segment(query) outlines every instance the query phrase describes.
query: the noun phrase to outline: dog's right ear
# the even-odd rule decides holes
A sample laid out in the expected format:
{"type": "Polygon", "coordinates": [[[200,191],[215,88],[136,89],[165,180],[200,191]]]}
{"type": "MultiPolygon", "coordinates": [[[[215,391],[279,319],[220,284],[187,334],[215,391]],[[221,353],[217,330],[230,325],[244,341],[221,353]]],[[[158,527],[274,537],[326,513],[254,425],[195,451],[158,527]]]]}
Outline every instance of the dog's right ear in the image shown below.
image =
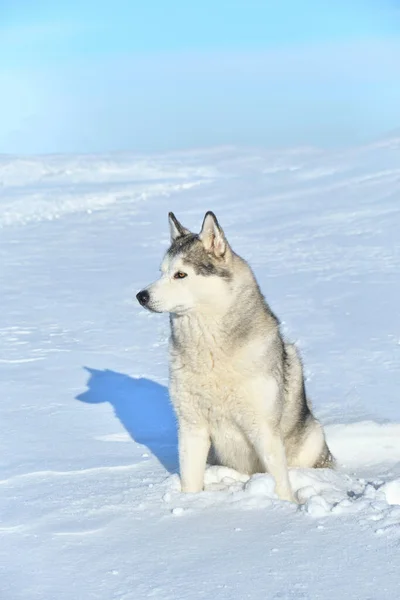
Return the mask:
{"type": "Polygon", "coordinates": [[[219,224],[215,215],[212,211],[208,211],[205,215],[201,231],[199,235],[200,240],[201,240],[206,251],[214,254],[218,259],[228,255],[229,246],[226,239],[223,231],[219,224]]]}
{"type": "Polygon", "coordinates": [[[172,212],[169,212],[168,216],[169,220],[170,234],[172,243],[175,240],[179,237],[189,234],[190,232],[189,230],[183,227],[172,212]]]}

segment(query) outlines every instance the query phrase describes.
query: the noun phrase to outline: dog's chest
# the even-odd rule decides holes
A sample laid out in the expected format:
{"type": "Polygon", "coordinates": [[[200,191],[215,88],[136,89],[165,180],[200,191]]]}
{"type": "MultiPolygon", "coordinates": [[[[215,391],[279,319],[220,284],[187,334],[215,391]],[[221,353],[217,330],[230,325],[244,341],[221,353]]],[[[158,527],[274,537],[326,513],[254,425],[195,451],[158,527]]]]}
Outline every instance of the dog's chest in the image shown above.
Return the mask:
{"type": "Polygon", "coordinates": [[[251,402],[251,397],[255,395],[252,382],[259,377],[261,350],[258,346],[254,348],[248,346],[227,348],[227,344],[213,331],[197,328],[195,323],[191,323],[191,327],[178,330],[171,340],[170,349],[170,384],[171,398],[178,413],[198,415],[210,422],[217,422],[242,409],[251,402]]]}
{"type": "Polygon", "coordinates": [[[179,378],[175,381],[171,381],[171,396],[174,404],[179,414],[187,417],[191,420],[196,421],[198,416],[202,421],[216,425],[226,420],[230,420],[238,410],[238,406],[242,404],[244,400],[238,389],[226,382],[217,381],[211,376],[206,380],[198,380],[194,377],[188,378],[179,378]]]}
{"type": "Polygon", "coordinates": [[[186,362],[182,356],[172,358],[171,364],[170,383],[171,398],[178,413],[194,421],[199,417],[204,421],[217,428],[223,423],[240,420],[240,414],[250,409],[255,402],[256,397],[260,395],[254,387],[254,374],[239,366],[234,361],[218,360],[218,354],[212,356],[199,354],[196,358],[186,362]]]}

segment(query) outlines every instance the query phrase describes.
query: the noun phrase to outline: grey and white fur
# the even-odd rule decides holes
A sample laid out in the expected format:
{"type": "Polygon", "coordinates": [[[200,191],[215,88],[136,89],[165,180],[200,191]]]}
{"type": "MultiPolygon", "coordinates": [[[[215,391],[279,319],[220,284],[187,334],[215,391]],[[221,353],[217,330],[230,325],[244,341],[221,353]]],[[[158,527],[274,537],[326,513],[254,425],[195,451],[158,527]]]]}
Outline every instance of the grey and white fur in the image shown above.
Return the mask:
{"type": "Polygon", "coordinates": [[[264,299],[250,266],[232,250],[214,214],[207,211],[200,234],[194,234],[182,226],[173,214],[169,214],[171,245],[164,258],[159,279],[137,294],[138,302],[153,312],[170,312],[170,396],[177,415],[179,428],[179,453],[181,484],[183,492],[198,492],[203,489],[204,473],[207,461],[227,466],[247,474],[268,472],[275,478],[277,495],[284,500],[295,501],[288,475],[288,467],[333,467],[334,461],[327,445],[322,427],[313,414],[306,396],[302,364],[295,346],[283,340],[277,319],[264,299]]]}

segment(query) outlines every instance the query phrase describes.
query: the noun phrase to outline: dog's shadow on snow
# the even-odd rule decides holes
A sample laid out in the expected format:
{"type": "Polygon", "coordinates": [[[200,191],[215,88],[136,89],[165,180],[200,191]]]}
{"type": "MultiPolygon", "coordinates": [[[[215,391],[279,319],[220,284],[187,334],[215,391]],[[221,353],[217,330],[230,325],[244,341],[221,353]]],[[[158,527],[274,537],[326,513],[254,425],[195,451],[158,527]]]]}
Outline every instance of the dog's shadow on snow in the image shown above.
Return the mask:
{"type": "Polygon", "coordinates": [[[177,442],[177,431],[176,420],[166,387],[146,378],[135,378],[110,370],[98,370],[85,367],[89,374],[88,389],[76,397],[80,401],[92,404],[108,402],[113,406],[115,415],[135,442],[145,445],[167,470],[172,473],[178,471],[177,442]]]}

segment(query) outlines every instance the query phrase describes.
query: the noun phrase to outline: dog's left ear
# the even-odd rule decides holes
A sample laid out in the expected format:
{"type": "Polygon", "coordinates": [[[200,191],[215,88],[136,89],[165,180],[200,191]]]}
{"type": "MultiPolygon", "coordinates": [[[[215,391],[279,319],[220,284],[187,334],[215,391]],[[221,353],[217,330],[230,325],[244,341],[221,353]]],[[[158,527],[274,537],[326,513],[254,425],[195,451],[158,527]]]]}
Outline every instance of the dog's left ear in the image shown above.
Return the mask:
{"type": "Polygon", "coordinates": [[[223,231],[219,224],[217,219],[213,212],[208,211],[205,216],[200,234],[199,235],[204,247],[207,252],[212,252],[217,258],[224,257],[229,247],[223,231]]]}
{"type": "Polygon", "coordinates": [[[169,220],[170,234],[172,243],[175,240],[179,237],[186,235],[190,233],[189,230],[182,226],[175,216],[172,212],[169,212],[168,216],[169,220]]]}

